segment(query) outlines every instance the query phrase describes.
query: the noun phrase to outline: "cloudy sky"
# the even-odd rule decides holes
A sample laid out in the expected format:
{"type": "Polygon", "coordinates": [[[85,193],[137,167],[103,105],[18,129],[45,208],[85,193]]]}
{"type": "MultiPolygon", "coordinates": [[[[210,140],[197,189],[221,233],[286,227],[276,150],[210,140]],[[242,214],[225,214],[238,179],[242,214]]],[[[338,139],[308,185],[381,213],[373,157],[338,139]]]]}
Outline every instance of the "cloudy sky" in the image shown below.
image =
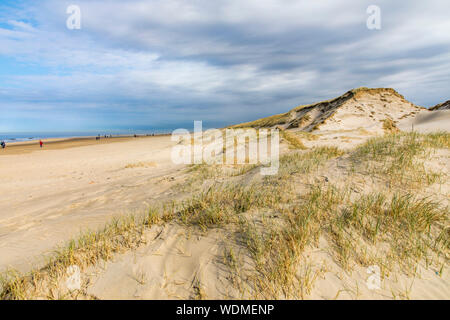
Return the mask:
{"type": "Polygon", "coordinates": [[[298,105],[335,97],[354,87],[393,87],[414,103],[428,107],[450,99],[450,1],[332,0],[113,0],[34,0],[24,1],[1,0],[0,5],[0,132],[39,131],[144,130],[156,128],[192,128],[192,120],[203,120],[206,127],[219,127],[286,111],[298,105]],[[67,7],[73,3],[81,8],[81,30],[71,30],[66,27],[67,7]],[[369,16],[366,11],[369,5],[378,5],[381,10],[381,30],[368,30],[366,23],[369,16]]]}

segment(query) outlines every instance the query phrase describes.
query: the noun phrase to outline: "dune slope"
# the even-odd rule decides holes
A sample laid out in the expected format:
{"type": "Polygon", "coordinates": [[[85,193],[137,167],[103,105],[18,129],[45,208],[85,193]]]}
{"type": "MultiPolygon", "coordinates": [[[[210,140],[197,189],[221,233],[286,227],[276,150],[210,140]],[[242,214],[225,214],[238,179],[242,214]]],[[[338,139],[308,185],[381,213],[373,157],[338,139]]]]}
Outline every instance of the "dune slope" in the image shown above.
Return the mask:
{"type": "Polygon", "coordinates": [[[351,90],[340,96],[333,99],[312,104],[299,106],[286,113],[261,119],[251,122],[240,124],[233,127],[273,127],[277,126],[284,129],[297,129],[309,132],[313,131],[346,130],[350,130],[360,128],[370,131],[383,133],[384,121],[391,121],[397,123],[413,117],[424,108],[415,105],[407,100],[393,89],[389,88],[379,88],[375,89],[365,88],[359,88],[351,90]]]}

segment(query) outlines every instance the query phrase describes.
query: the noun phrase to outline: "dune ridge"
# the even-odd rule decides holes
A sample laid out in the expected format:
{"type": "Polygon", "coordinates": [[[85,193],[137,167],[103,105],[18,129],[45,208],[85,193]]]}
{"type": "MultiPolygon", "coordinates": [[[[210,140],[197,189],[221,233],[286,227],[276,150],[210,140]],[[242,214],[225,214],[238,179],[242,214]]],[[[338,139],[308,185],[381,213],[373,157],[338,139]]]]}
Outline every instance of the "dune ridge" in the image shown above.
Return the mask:
{"type": "Polygon", "coordinates": [[[430,108],[431,111],[444,110],[450,110],[450,100],[447,101],[430,108]]]}
{"type": "Polygon", "coordinates": [[[425,109],[408,101],[400,94],[392,88],[369,88],[364,87],[353,89],[336,98],[316,103],[296,107],[290,111],[285,113],[253,121],[232,126],[232,128],[250,127],[279,127],[283,129],[296,129],[308,132],[329,130],[350,129],[362,128],[372,131],[381,133],[383,130],[383,123],[386,119],[390,119],[395,123],[413,117],[419,112],[425,109]]]}

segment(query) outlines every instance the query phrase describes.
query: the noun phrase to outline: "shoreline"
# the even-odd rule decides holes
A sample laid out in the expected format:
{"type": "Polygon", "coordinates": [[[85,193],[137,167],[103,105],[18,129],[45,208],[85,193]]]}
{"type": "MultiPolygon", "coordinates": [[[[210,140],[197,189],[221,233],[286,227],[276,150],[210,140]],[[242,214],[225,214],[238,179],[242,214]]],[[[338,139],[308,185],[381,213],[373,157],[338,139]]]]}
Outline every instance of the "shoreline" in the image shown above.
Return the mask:
{"type": "Polygon", "coordinates": [[[0,258],[0,271],[10,266],[23,270],[36,263],[40,264],[42,258],[52,253],[52,248],[77,235],[82,230],[100,228],[109,220],[126,212],[145,210],[149,203],[168,197],[165,193],[168,187],[178,181],[162,181],[164,175],[173,174],[179,167],[171,162],[171,148],[173,143],[169,137],[153,136],[149,137],[120,137],[97,140],[93,138],[71,139],[58,140],[47,144],[41,149],[38,144],[11,146],[0,150],[0,166],[3,170],[0,187],[0,258]]]}
{"type": "Polygon", "coordinates": [[[0,149],[0,156],[5,155],[11,155],[24,154],[36,151],[55,150],[65,149],[95,145],[109,144],[112,143],[124,142],[136,139],[152,138],[165,136],[168,134],[155,134],[154,136],[150,135],[137,135],[135,138],[134,135],[128,135],[107,137],[101,136],[99,140],[96,139],[96,136],[76,137],[52,138],[42,139],[44,145],[42,149],[39,146],[39,139],[27,141],[19,141],[6,143],[6,149],[0,149]]]}

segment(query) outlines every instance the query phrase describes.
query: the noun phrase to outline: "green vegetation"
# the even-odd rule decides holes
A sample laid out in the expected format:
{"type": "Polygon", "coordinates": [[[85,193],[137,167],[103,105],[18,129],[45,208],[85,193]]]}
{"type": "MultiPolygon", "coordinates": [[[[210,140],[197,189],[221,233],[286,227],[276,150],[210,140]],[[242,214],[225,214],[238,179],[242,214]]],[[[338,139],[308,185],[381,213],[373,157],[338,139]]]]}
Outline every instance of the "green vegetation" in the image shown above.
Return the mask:
{"type": "Polygon", "coordinates": [[[166,215],[161,217],[155,209],[150,209],[145,215],[137,216],[131,215],[115,219],[101,230],[94,232],[90,231],[83,234],[77,239],[71,241],[65,246],[56,250],[54,255],[47,265],[38,270],[33,270],[30,274],[23,276],[15,271],[9,271],[0,277],[0,299],[22,299],[33,298],[56,299],[75,298],[79,295],[89,296],[84,290],[75,293],[75,296],[67,295],[61,296],[53,292],[59,281],[65,274],[67,268],[72,265],[77,265],[82,269],[96,264],[101,261],[106,261],[111,259],[115,254],[139,247],[144,243],[143,233],[155,224],[166,219],[166,215]]]}
{"type": "MultiPolygon", "coordinates": [[[[144,233],[156,224],[172,221],[207,232],[216,228],[226,228],[232,235],[224,252],[224,263],[229,269],[231,282],[242,295],[249,294],[255,298],[306,298],[311,292],[315,280],[326,272],[326,266],[315,266],[305,260],[303,254],[309,248],[318,247],[320,240],[327,242],[329,252],[336,263],[349,273],[356,266],[380,265],[383,277],[395,271],[415,275],[418,263],[425,260],[427,266],[437,266],[441,274],[446,264],[450,242],[449,209],[432,198],[419,196],[414,190],[439,182],[442,175],[426,169],[425,161],[431,157],[436,149],[449,148],[449,133],[420,134],[412,132],[387,135],[371,139],[348,153],[334,147],[323,147],[290,152],[280,157],[279,174],[243,185],[241,179],[213,184],[186,200],[168,203],[160,208],[152,208],[143,216],[129,216],[117,219],[98,232],[88,232],[58,251],[46,266],[24,276],[12,271],[2,276],[0,283],[0,299],[61,298],[91,297],[83,289],[75,293],[58,294],[56,289],[68,266],[76,264],[83,270],[100,262],[110,260],[114,255],[144,245],[144,233]],[[382,191],[356,192],[348,185],[341,186],[331,183],[311,183],[319,171],[324,169],[329,160],[338,157],[352,165],[344,174],[350,179],[354,172],[377,178],[381,186],[388,182],[389,188],[382,191]],[[251,268],[241,268],[243,258],[236,253],[235,247],[241,248],[251,259],[251,268]]],[[[200,181],[231,177],[217,166],[198,165],[190,167],[190,174],[200,181]]],[[[200,299],[206,298],[201,283],[197,281],[193,287],[193,297],[200,299]]],[[[245,167],[239,175],[244,175],[255,167],[245,167]]],[[[143,275],[138,281],[146,281],[143,275]]]]}
{"type": "MultiPolygon", "coordinates": [[[[291,116],[302,110],[306,108],[312,108],[320,105],[338,103],[338,102],[342,103],[362,93],[375,94],[380,93],[384,93],[394,95],[398,97],[403,100],[405,100],[403,96],[398,93],[398,92],[391,88],[371,88],[361,87],[359,88],[353,89],[336,98],[330,99],[315,103],[305,105],[301,105],[294,108],[288,112],[275,115],[253,121],[231,126],[231,128],[242,128],[249,127],[256,128],[269,127],[273,127],[277,125],[283,125],[289,122],[291,118],[291,116]]],[[[300,121],[309,121],[310,115],[306,114],[300,121]]],[[[383,97],[382,100],[386,100],[383,97]]]]}
{"type": "Polygon", "coordinates": [[[394,133],[399,132],[399,130],[396,125],[394,121],[392,119],[388,118],[386,118],[386,119],[381,122],[383,122],[383,126],[381,127],[386,131],[384,132],[390,133],[394,133]]]}
{"type": "Polygon", "coordinates": [[[257,128],[268,127],[272,127],[276,125],[281,125],[286,123],[288,122],[290,113],[289,112],[276,115],[271,116],[253,121],[236,125],[230,127],[232,128],[257,128]]]}
{"type": "Polygon", "coordinates": [[[390,186],[412,188],[419,188],[425,185],[430,185],[441,180],[441,174],[426,168],[424,161],[430,158],[436,148],[448,148],[450,137],[449,133],[420,134],[413,132],[387,135],[383,137],[371,138],[367,142],[360,146],[350,155],[356,171],[365,172],[373,176],[377,176],[380,178],[386,178],[390,186]]]}
{"type": "Polygon", "coordinates": [[[293,133],[283,130],[281,132],[280,130],[281,136],[282,138],[286,140],[292,149],[298,149],[302,150],[307,149],[303,143],[298,136],[297,136],[293,133]]]}

